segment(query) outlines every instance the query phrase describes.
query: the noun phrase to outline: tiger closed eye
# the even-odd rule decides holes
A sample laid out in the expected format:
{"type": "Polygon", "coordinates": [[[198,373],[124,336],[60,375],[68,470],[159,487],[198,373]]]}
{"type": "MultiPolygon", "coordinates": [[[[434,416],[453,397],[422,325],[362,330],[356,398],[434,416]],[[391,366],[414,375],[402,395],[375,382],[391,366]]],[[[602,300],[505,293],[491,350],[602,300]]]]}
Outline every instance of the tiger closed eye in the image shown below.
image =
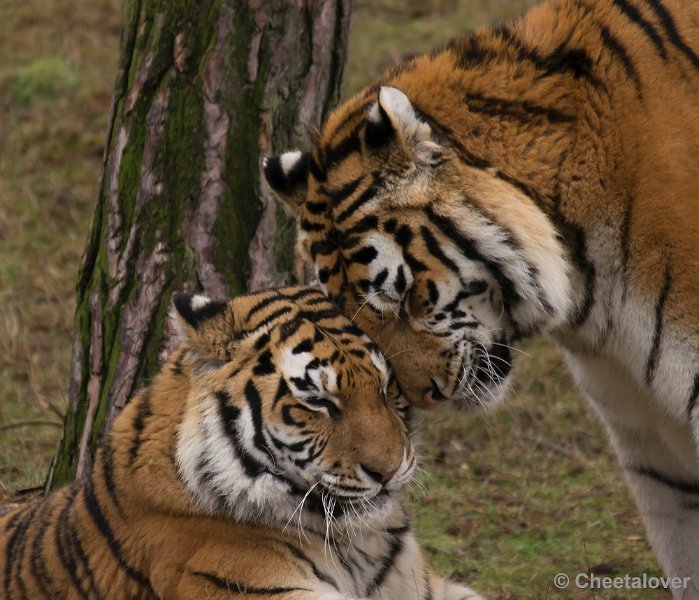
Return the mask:
{"type": "Polygon", "coordinates": [[[484,292],[488,289],[488,283],[483,280],[478,280],[470,283],[468,287],[468,292],[472,295],[476,295],[480,294],[484,292]]]}
{"type": "Polygon", "coordinates": [[[340,416],[340,412],[336,405],[332,402],[326,399],[321,397],[312,396],[304,399],[304,402],[313,406],[324,409],[328,412],[329,416],[333,418],[336,418],[340,416]]]}

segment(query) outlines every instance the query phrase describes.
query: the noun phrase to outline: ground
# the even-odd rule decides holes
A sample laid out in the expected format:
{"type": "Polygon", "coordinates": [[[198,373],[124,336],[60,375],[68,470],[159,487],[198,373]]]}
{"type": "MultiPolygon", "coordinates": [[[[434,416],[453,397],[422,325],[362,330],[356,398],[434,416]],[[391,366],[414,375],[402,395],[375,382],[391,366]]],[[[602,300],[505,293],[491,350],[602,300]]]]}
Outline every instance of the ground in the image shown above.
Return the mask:
{"type": "MultiPolygon", "coordinates": [[[[67,395],[75,279],[95,199],[112,84],[115,77],[120,27],[120,2],[113,0],[14,0],[4,5],[0,30],[0,206],[0,492],[41,485],[56,446],[67,395]]],[[[624,599],[668,598],[667,593],[624,590],[620,592],[560,591],[552,585],[555,573],[574,574],[592,569],[601,574],[661,574],[646,543],[640,519],[609,448],[603,429],[573,386],[557,351],[541,338],[521,348],[515,394],[503,408],[483,418],[468,418],[452,409],[422,414],[424,470],[412,503],[417,533],[437,570],[467,582],[493,599],[576,598],[624,599]]],[[[505,0],[359,0],[355,14],[346,84],[346,96],[399,59],[441,44],[472,26],[519,14],[532,2],[505,0]]]]}

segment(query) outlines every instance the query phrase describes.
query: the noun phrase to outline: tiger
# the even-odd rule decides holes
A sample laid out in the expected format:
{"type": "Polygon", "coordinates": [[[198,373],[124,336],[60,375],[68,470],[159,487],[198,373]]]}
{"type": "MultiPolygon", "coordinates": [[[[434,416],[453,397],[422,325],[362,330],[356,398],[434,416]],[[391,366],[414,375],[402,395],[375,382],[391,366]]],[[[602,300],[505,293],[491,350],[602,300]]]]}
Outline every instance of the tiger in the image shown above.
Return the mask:
{"type": "Polygon", "coordinates": [[[687,589],[675,591],[676,598],[699,599],[699,255],[694,247],[699,236],[699,3],[676,0],[549,0],[510,22],[478,28],[434,51],[405,61],[338,106],[318,132],[310,132],[309,151],[293,150],[266,157],[261,165],[268,186],[297,215],[297,252],[326,292],[385,352],[389,347],[397,377],[410,404],[428,407],[450,399],[472,412],[489,411],[507,397],[513,378],[513,350],[521,340],[544,332],[560,346],[574,377],[603,422],[640,512],[653,549],[666,575],[692,579],[687,589]]]}
{"type": "Polygon", "coordinates": [[[402,492],[411,479],[418,461],[411,440],[410,409],[382,352],[316,288],[300,286],[243,295],[226,302],[181,292],[172,295],[171,319],[181,342],[148,387],[137,393],[118,416],[97,453],[91,473],[86,478],[0,517],[1,597],[5,600],[50,599],[116,599],[273,598],[277,600],[405,599],[482,600],[472,589],[438,578],[426,566],[402,502],[402,492]]]}

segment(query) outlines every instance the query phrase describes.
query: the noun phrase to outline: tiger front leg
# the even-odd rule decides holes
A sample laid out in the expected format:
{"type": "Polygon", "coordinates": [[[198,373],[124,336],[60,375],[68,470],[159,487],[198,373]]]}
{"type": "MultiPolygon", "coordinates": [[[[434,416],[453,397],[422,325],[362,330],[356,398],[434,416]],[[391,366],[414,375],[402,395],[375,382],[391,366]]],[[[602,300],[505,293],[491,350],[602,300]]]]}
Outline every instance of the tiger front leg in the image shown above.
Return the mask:
{"type": "Polygon", "coordinates": [[[637,386],[626,371],[609,359],[572,355],[568,357],[575,376],[608,429],[611,441],[643,519],[650,543],[666,576],[669,580],[674,600],[699,600],[699,460],[696,443],[696,414],[693,421],[694,439],[688,422],[664,414],[656,408],[658,400],[652,398],[637,386]]]}
{"type": "Polygon", "coordinates": [[[371,600],[485,600],[482,596],[467,586],[448,581],[434,574],[426,563],[418,544],[412,532],[408,532],[402,537],[401,551],[385,574],[381,585],[371,593],[371,600]]]}

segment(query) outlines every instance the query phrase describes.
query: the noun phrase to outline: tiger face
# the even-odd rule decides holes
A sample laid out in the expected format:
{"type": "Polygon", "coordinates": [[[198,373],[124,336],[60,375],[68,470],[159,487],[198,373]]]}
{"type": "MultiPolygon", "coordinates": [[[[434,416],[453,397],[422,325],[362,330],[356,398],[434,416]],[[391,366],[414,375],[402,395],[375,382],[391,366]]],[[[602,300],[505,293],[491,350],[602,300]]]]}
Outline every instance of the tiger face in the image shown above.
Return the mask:
{"type": "Polygon", "coordinates": [[[320,284],[389,356],[408,400],[415,405],[430,405],[442,399],[458,400],[462,406],[476,410],[500,401],[511,379],[511,344],[528,333],[552,327],[564,320],[569,306],[568,266],[554,228],[523,192],[491,172],[465,163],[448,141],[449,135],[424,119],[403,92],[393,87],[370,88],[340,107],[329,119],[311,154],[294,151],[266,158],[264,168],[267,181],[298,217],[298,251],[312,262],[320,284]]]}
{"type": "Polygon", "coordinates": [[[240,296],[229,302],[216,302],[202,296],[174,295],[173,321],[183,341],[173,362],[175,371],[187,377],[187,405],[177,436],[176,458],[178,474],[199,505],[206,510],[232,513],[239,521],[261,520],[279,525],[297,518],[304,527],[323,528],[327,517],[340,526],[358,517],[371,523],[397,507],[399,492],[412,476],[416,458],[408,431],[408,408],[389,366],[377,346],[315,288],[298,287],[240,296]]]}

